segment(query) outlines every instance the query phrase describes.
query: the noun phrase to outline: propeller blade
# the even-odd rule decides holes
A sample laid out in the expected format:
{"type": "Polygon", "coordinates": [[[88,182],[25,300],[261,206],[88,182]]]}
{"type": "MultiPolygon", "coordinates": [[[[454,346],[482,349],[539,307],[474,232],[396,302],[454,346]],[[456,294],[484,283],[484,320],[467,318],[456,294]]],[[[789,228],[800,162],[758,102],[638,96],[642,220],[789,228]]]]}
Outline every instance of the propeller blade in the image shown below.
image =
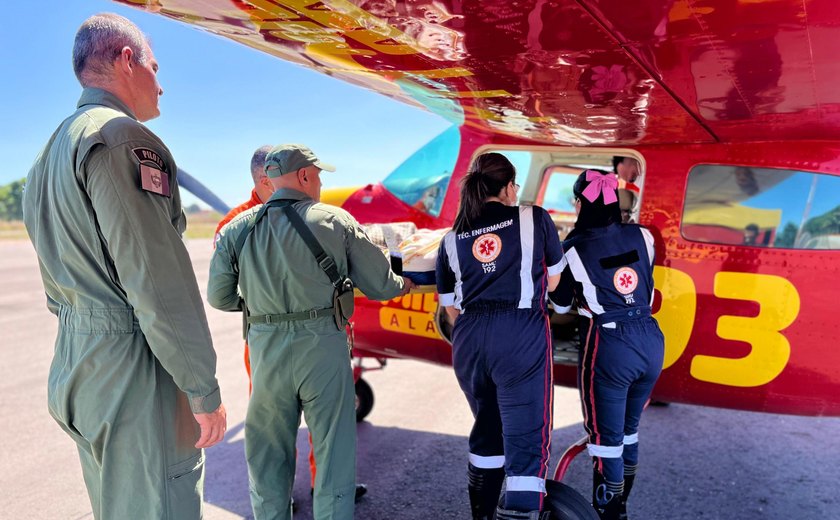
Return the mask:
{"type": "Polygon", "coordinates": [[[191,193],[204,203],[208,204],[211,208],[224,215],[230,211],[230,207],[226,204],[208,188],[195,178],[182,169],[178,167],[177,177],[179,186],[191,193]]]}

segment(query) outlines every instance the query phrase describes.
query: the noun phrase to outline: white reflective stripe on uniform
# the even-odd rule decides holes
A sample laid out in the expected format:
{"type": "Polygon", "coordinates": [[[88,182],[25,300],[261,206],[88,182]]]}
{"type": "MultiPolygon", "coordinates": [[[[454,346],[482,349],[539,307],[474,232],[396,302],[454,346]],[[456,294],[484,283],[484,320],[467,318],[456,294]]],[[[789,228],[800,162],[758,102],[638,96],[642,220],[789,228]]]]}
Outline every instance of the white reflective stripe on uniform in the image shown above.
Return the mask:
{"type": "Polygon", "coordinates": [[[456,280],[454,290],[454,297],[453,304],[455,308],[460,310],[462,309],[461,304],[463,300],[461,273],[457,253],[456,240],[456,236],[454,232],[448,232],[444,238],[445,249],[449,262],[449,266],[455,276],[456,280]]]}
{"type": "Polygon", "coordinates": [[[561,261],[547,268],[547,274],[550,276],[561,274],[568,262],[564,256],[561,261]]]}
{"type": "Polygon", "coordinates": [[[455,302],[455,293],[447,293],[445,294],[439,294],[439,304],[443,306],[453,306],[455,302]]]}
{"type": "Polygon", "coordinates": [[[568,265],[568,261],[566,257],[565,256],[565,252],[564,255],[561,259],[559,263],[556,265],[559,265],[563,270],[568,265]]]}
{"type": "Polygon", "coordinates": [[[565,314],[571,311],[572,307],[571,305],[567,306],[561,306],[557,305],[552,302],[551,303],[555,312],[562,314],[565,314]]]}
{"type": "Polygon", "coordinates": [[[651,233],[647,228],[641,227],[640,229],[643,236],[645,242],[649,260],[651,266],[654,262],[654,239],[651,233]]]}
{"type": "Polygon", "coordinates": [[[506,476],[506,491],[516,491],[537,492],[546,493],[545,483],[545,479],[539,477],[527,476],[506,476]]]}
{"type": "Polygon", "coordinates": [[[587,450],[589,455],[594,457],[609,458],[618,458],[622,457],[623,451],[623,445],[617,446],[605,446],[593,444],[587,444],[587,450]]]}
{"type": "Polygon", "coordinates": [[[597,291],[595,286],[591,281],[587,273],[575,248],[573,246],[566,254],[574,279],[582,285],[584,296],[592,312],[596,314],[600,314],[604,313],[604,309],[597,300],[597,291]]]}
{"type": "MultiPolygon", "coordinates": [[[[649,230],[643,227],[640,228],[646,245],[648,256],[651,266],[653,266],[654,262],[654,257],[655,253],[654,246],[654,240],[653,236],[649,230]]],[[[649,303],[652,307],[654,302],[655,291],[653,289],[652,292],[649,303]]]]}
{"type": "Polygon", "coordinates": [[[626,435],[625,434],[623,443],[626,445],[630,444],[634,444],[638,443],[638,432],[631,435],[626,435]]]}
{"type": "Polygon", "coordinates": [[[519,223],[521,254],[520,275],[521,288],[518,308],[531,308],[532,300],[534,296],[533,267],[534,241],[534,226],[533,207],[529,206],[519,206],[519,223]]]}
{"type": "Polygon", "coordinates": [[[492,456],[480,456],[469,452],[469,461],[474,467],[484,469],[492,469],[504,467],[505,459],[504,455],[492,456]]]}

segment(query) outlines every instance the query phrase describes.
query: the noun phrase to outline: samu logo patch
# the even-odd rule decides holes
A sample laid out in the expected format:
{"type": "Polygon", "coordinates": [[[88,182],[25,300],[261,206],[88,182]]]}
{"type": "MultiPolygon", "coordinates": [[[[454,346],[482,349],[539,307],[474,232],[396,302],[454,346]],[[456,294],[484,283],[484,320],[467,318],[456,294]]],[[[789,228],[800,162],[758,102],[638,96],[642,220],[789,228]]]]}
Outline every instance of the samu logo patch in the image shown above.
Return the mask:
{"type": "Polygon", "coordinates": [[[477,260],[482,263],[488,263],[494,261],[500,254],[502,247],[502,241],[498,235],[491,233],[487,233],[478,237],[474,242],[472,248],[472,253],[477,260]]]}
{"type": "Polygon", "coordinates": [[[638,275],[634,269],[627,267],[622,267],[616,271],[613,281],[615,289],[620,293],[624,295],[632,293],[637,287],[639,279],[638,275]]]}

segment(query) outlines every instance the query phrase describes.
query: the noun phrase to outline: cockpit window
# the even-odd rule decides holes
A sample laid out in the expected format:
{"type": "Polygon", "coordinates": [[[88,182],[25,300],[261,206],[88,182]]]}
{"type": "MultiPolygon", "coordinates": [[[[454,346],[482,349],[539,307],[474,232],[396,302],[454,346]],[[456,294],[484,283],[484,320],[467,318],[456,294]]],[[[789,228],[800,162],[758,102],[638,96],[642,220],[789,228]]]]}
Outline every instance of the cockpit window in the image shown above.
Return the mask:
{"type": "Polygon", "coordinates": [[[689,240],[758,247],[809,249],[840,249],[840,177],[792,170],[720,165],[697,165],[690,171],[682,224],[682,235],[689,240]]]}
{"type": "Polygon", "coordinates": [[[436,137],[417,151],[385,178],[383,182],[384,187],[405,203],[433,216],[439,215],[460,149],[460,133],[458,127],[451,127],[436,137]]]}

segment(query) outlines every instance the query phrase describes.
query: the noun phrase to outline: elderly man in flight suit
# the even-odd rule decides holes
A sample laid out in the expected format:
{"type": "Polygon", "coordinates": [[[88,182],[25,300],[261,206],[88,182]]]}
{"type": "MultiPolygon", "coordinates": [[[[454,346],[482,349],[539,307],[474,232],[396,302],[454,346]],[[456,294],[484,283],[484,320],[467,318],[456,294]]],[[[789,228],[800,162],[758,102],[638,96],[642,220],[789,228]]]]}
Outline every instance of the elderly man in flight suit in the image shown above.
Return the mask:
{"type": "Polygon", "coordinates": [[[157,63],[144,35],[128,19],[104,13],[84,21],[76,36],[73,57],[74,70],[84,89],[76,111],[59,126],[29,172],[23,201],[25,225],[37,252],[49,310],[58,316],[59,327],[48,385],[48,411],[77,444],[95,519],[157,519],[188,520],[201,518],[204,465],[203,449],[222,440],[227,422],[215,374],[216,358],[190,259],[181,238],[185,225],[177,183],[175,162],[161,140],[139,122],[159,116],[158,99],[162,92],[156,78],[157,63]]]}
{"type": "Polygon", "coordinates": [[[385,300],[405,293],[413,284],[393,273],[385,255],[370,241],[354,218],[343,209],[319,203],[321,186],[320,172],[335,169],[319,161],[312,151],[301,145],[277,145],[266,157],[266,172],[276,189],[262,214],[260,206],[243,213],[222,229],[210,266],[208,301],[213,307],[230,312],[241,308],[237,285],[251,315],[249,337],[253,390],[245,422],[246,449],[252,504],[256,520],[291,518],[290,501],[295,469],[295,443],[302,410],[313,439],[313,447],[318,468],[314,492],[314,519],[353,519],[355,482],[355,392],[345,329],[338,329],[332,308],[333,284],[280,206],[289,205],[303,220],[341,275],[348,276],[370,299],[385,300]],[[236,252],[237,241],[252,220],[257,219],[240,252],[236,252]]]}

